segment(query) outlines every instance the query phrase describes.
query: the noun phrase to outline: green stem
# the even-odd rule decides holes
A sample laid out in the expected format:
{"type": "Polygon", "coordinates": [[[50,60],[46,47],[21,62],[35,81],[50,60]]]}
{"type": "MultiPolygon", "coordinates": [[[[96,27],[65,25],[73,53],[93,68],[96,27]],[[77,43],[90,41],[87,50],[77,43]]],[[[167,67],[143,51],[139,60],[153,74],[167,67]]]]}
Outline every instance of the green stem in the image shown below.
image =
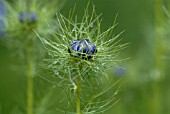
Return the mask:
{"type": "Polygon", "coordinates": [[[156,53],[155,64],[158,69],[161,69],[163,66],[163,62],[161,58],[164,54],[165,52],[163,44],[164,46],[164,35],[163,31],[164,33],[163,27],[165,20],[165,18],[164,13],[162,8],[163,2],[163,0],[155,0],[155,51],[156,53]]]}
{"type": "Polygon", "coordinates": [[[33,52],[32,48],[32,44],[31,41],[27,48],[26,51],[27,49],[27,66],[28,64],[27,69],[27,114],[33,114],[33,103],[34,99],[33,92],[33,85],[34,87],[33,83],[34,85],[33,79],[34,75],[33,68],[34,61],[33,63],[33,56],[32,52],[33,54],[32,50],[33,52]]]}
{"type": "Polygon", "coordinates": [[[79,76],[77,79],[77,88],[76,95],[77,93],[76,100],[76,114],[81,114],[81,108],[80,103],[81,105],[80,96],[80,90],[81,80],[79,76]]]}
{"type": "MultiPolygon", "coordinates": [[[[163,11],[162,6],[164,1],[162,0],[155,0],[154,6],[155,14],[155,47],[154,45],[155,51],[155,61],[154,65],[155,65],[154,67],[155,71],[155,75],[157,75],[156,78],[157,76],[160,80],[163,76],[164,70],[165,67],[164,66],[164,60],[163,62],[162,57],[165,53],[164,46],[163,47],[164,43],[164,35],[163,31],[164,33],[163,27],[165,20],[164,12],[163,11]]],[[[152,98],[151,102],[150,113],[159,114],[160,114],[161,110],[162,110],[161,97],[160,95],[161,91],[159,81],[158,79],[158,83],[156,80],[156,82],[152,82],[152,89],[151,87],[153,95],[151,96],[152,98]]]]}

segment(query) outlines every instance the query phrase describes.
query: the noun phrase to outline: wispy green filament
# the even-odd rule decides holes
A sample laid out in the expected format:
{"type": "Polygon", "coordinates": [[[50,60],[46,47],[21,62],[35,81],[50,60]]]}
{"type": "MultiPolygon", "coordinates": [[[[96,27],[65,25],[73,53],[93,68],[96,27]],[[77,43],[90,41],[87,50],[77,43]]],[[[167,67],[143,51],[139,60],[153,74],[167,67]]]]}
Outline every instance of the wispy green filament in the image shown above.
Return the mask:
{"type": "MultiPolygon", "coordinates": [[[[58,29],[54,30],[49,29],[51,30],[51,37],[44,37],[40,36],[36,31],[36,33],[42,42],[44,46],[51,58],[46,59],[47,64],[46,68],[54,72],[56,78],[58,79],[57,86],[62,87],[66,90],[69,95],[67,93],[68,100],[69,98],[68,104],[74,105],[71,112],[75,112],[77,114],[86,114],[99,113],[107,110],[112,107],[115,103],[115,94],[111,95],[108,99],[103,100],[102,101],[100,97],[105,95],[109,90],[114,87],[114,82],[106,88],[102,87],[102,83],[103,79],[108,77],[107,72],[106,74],[106,69],[112,68],[116,63],[122,61],[116,59],[117,56],[120,50],[126,47],[129,44],[119,44],[121,40],[117,39],[123,32],[117,35],[113,35],[114,29],[117,24],[115,19],[113,25],[106,30],[101,30],[101,15],[97,15],[95,11],[95,6],[92,7],[92,12],[90,15],[88,11],[89,9],[89,5],[85,9],[84,14],[81,21],[79,23],[76,15],[74,18],[74,12],[70,12],[69,19],[59,13],[57,14],[56,25],[58,29]],[[72,47],[71,43],[78,40],[81,39],[84,41],[87,39],[94,45],[97,52],[92,54],[90,59],[85,60],[80,56],[70,56],[68,49],[73,50],[77,55],[76,51],[81,47],[72,47]],[[99,94],[94,92],[97,91],[96,86],[99,86],[101,83],[101,87],[98,89],[104,88],[99,94]]],[[[61,111],[65,113],[65,110],[61,111]]],[[[74,7],[73,11],[76,9],[74,7]]]]}

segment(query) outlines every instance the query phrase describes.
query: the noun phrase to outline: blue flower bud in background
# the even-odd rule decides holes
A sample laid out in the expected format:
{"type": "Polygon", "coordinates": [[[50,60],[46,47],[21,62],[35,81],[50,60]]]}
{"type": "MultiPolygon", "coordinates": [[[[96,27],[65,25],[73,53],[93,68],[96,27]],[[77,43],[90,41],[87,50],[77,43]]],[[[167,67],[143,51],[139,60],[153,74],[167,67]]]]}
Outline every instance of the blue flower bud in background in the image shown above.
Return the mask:
{"type": "Polygon", "coordinates": [[[37,18],[37,15],[34,13],[27,11],[25,12],[20,12],[19,15],[19,21],[22,23],[31,23],[36,22],[37,18]]]}
{"type": "Polygon", "coordinates": [[[123,67],[118,67],[114,70],[114,74],[119,77],[124,76],[126,73],[126,69],[123,67]]]}
{"type": "Polygon", "coordinates": [[[4,17],[6,13],[5,10],[4,4],[4,0],[0,0],[0,36],[3,36],[4,34],[4,27],[5,29],[4,21],[3,17],[4,17]]]}
{"type": "Polygon", "coordinates": [[[93,54],[96,52],[97,52],[96,46],[92,44],[89,40],[90,39],[77,39],[79,40],[75,40],[70,43],[70,45],[72,49],[68,49],[68,52],[75,57],[81,57],[81,58],[86,60],[91,59],[93,54]]]}

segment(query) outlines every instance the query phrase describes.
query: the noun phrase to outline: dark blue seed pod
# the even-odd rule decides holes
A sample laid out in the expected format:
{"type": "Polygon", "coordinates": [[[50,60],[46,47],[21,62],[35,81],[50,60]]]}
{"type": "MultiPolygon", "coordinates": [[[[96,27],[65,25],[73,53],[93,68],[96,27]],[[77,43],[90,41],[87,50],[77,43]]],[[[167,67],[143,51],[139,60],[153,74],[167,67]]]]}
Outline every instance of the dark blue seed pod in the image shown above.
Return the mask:
{"type": "Polygon", "coordinates": [[[34,13],[32,13],[28,11],[24,12],[20,12],[19,15],[19,21],[22,23],[32,23],[36,21],[37,19],[37,15],[34,13]]]}
{"type": "Polygon", "coordinates": [[[81,57],[83,59],[87,60],[93,57],[91,56],[96,52],[97,52],[96,46],[91,43],[88,39],[78,39],[80,40],[75,40],[70,43],[71,48],[72,49],[68,48],[68,51],[72,56],[77,57],[81,57]]]}

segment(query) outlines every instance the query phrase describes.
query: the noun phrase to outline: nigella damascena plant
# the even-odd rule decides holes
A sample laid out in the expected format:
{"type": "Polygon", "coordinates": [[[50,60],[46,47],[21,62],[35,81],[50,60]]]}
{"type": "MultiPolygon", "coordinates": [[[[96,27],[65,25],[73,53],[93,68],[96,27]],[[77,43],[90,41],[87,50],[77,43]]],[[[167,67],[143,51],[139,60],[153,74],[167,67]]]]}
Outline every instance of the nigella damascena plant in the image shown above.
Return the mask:
{"type": "Polygon", "coordinates": [[[42,1],[36,0],[32,0],[28,2],[27,0],[16,0],[15,2],[11,2],[5,1],[6,12],[7,14],[6,19],[5,17],[6,23],[6,29],[8,32],[8,36],[11,37],[20,38],[21,36],[21,39],[25,40],[25,37],[29,37],[31,39],[37,39],[32,37],[37,37],[33,30],[35,30],[39,32],[41,34],[45,34],[43,35],[49,34],[48,27],[46,28],[45,26],[47,22],[47,20],[50,22],[52,22],[52,18],[53,20],[55,14],[63,5],[65,1],[66,0],[52,0],[49,2],[48,2],[45,0],[40,0],[42,1]]]}
{"type": "MultiPolygon", "coordinates": [[[[29,43],[32,42],[32,46],[34,46],[34,49],[36,57],[41,56],[43,52],[41,47],[42,45],[37,37],[37,36],[34,31],[35,30],[42,35],[48,35],[50,34],[49,31],[46,26],[47,21],[48,19],[48,22],[52,23],[52,19],[53,19],[55,14],[61,7],[64,3],[65,0],[51,0],[48,4],[46,0],[40,0],[42,1],[36,0],[32,0],[28,2],[27,0],[17,0],[14,2],[10,2],[6,1],[4,2],[6,14],[5,21],[5,29],[8,34],[4,34],[6,35],[4,36],[8,38],[8,41],[5,41],[10,49],[15,49],[24,58],[25,55],[23,54],[25,49],[27,49],[26,46],[31,44],[29,43]]],[[[55,26],[52,27],[55,28],[55,26]]]]}
{"type": "Polygon", "coordinates": [[[24,11],[26,12],[20,12],[19,15],[19,21],[22,23],[28,23],[28,24],[36,22],[37,18],[37,15],[36,14],[29,11],[24,11]]]}
{"type": "MultiPolygon", "coordinates": [[[[113,34],[115,26],[117,25],[115,20],[111,27],[104,31],[101,28],[101,15],[96,15],[94,6],[91,14],[88,13],[88,6],[85,11],[81,21],[79,23],[77,15],[74,18],[74,12],[70,13],[69,18],[66,17],[59,13],[57,14],[56,25],[58,29],[56,30],[50,30],[53,36],[49,37],[42,37],[37,33],[44,46],[48,53],[51,57],[48,59],[46,59],[47,64],[47,68],[51,70],[54,76],[58,79],[57,86],[64,88],[67,92],[67,94],[71,100],[76,100],[76,106],[73,106],[72,109],[76,108],[75,109],[76,114],[89,113],[95,113],[104,111],[109,108],[113,106],[114,102],[115,94],[111,94],[109,98],[102,100],[100,97],[107,93],[113,86],[114,88],[115,83],[113,83],[106,88],[102,86],[103,80],[109,78],[107,74],[106,69],[112,68],[114,65],[121,61],[117,59],[117,54],[118,56],[119,51],[127,46],[127,44],[119,44],[121,40],[117,39],[122,33],[115,35],[113,34]],[[102,90],[99,92],[95,92],[95,90],[102,90]]],[[[74,104],[72,102],[67,104],[74,104]]],[[[108,79],[108,83],[110,82],[108,79]]]]}

